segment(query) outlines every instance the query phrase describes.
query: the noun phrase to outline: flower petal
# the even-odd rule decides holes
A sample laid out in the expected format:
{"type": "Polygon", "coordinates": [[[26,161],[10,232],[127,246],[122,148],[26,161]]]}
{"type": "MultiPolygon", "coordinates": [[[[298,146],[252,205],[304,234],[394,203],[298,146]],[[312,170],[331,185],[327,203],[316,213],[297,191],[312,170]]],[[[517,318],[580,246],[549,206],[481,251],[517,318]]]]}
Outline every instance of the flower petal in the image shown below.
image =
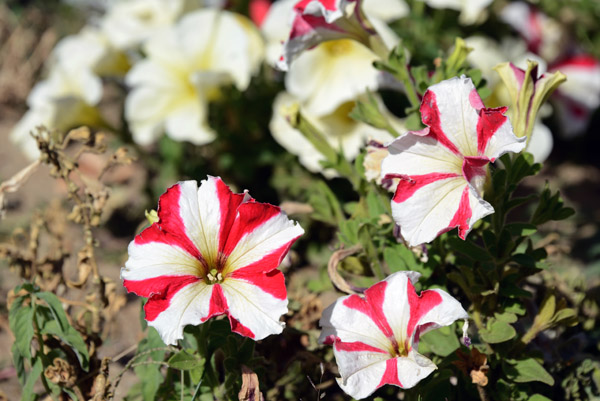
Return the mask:
{"type": "Polygon", "coordinates": [[[280,317],[287,312],[288,301],[286,297],[276,297],[263,290],[265,288],[284,287],[277,292],[285,292],[282,273],[278,272],[270,275],[264,275],[262,285],[256,285],[257,283],[250,283],[240,279],[226,279],[222,285],[224,295],[227,300],[228,313],[233,331],[254,339],[260,340],[272,334],[277,334],[281,333],[285,324],[279,321],[280,317]],[[265,282],[272,279],[274,283],[265,282]]]}
{"type": "Polygon", "coordinates": [[[213,289],[216,285],[212,286],[205,284],[203,280],[191,281],[180,280],[174,285],[170,287],[168,291],[160,296],[156,295],[149,299],[145,307],[147,321],[149,326],[155,327],[160,335],[165,344],[175,344],[177,340],[183,338],[183,330],[186,325],[197,325],[203,322],[209,316],[213,289]]]}
{"type": "Polygon", "coordinates": [[[402,235],[410,245],[414,246],[431,241],[442,233],[450,230],[455,227],[459,227],[459,233],[463,240],[476,221],[494,212],[492,206],[483,200],[467,182],[464,178],[450,174],[441,174],[433,173],[420,176],[412,176],[408,179],[403,179],[399,183],[392,201],[392,213],[395,221],[399,223],[402,235]]]}
{"type": "Polygon", "coordinates": [[[237,210],[238,214],[229,231],[226,244],[221,251],[228,256],[228,272],[243,268],[258,268],[264,272],[276,269],[294,241],[305,232],[299,225],[288,219],[279,207],[267,204],[252,202],[248,202],[239,206],[237,210]]]}

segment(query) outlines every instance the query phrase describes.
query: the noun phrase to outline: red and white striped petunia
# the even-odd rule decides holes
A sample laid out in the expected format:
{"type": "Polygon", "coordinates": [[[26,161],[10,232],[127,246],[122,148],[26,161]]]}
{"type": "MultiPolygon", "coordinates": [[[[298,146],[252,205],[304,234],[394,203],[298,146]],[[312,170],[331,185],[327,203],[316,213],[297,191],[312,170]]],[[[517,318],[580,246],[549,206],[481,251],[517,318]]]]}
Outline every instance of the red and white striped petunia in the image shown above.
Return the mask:
{"type": "Polygon", "coordinates": [[[485,108],[470,78],[463,76],[443,81],[430,87],[424,94],[420,108],[422,121],[427,127],[420,131],[409,132],[388,144],[389,155],[382,161],[382,176],[389,179],[400,178],[399,183],[392,201],[392,212],[394,220],[400,227],[402,235],[411,246],[430,242],[439,235],[458,226],[459,236],[464,239],[476,221],[493,212],[493,207],[483,199],[483,187],[487,177],[487,164],[507,152],[520,152],[525,146],[525,138],[517,138],[514,134],[510,123],[505,115],[507,107],[485,108]]]}
{"type": "Polygon", "coordinates": [[[295,240],[305,232],[300,226],[289,219],[277,206],[257,202],[246,193],[235,195],[219,177],[209,177],[198,187],[196,181],[183,181],[169,188],[159,199],[158,216],[159,220],[143,231],[128,245],[129,258],[121,272],[127,291],[149,298],[144,308],[148,325],[155,327],[166,344],[174,344],[183,337],[183,326],[200,324],[214,316],[227,314],[233,331],[256,340],[262,339],[269,335],[281,333],[284,325],[278,318],[287,311],[287,294],[283,275],[277,268],[295,240]]]}
{"type": "Polygon", "coordinates": [[[364,296],[352,295],[340,298],[323,312],[320,324],[323,330],[318,341],[327,344],[333,344],[334,353],[341,378],[337,379],[339,385],[348,394],[356,399],[365,398],[384,385],[389,384],[405,388],[411,388],[437,368],[432,361],[417,352],[420,336],[431,330],[448,325],[459,319],[465,319],[464,337],[466,333],[468,315],[459,302],[443,290],[436,289],[423,291],[419,296],[415,293],[414,285],[421,274],[411,271],[396,272],[365,291],[364,296]]]}
{"type": "Polygon", "coordinates": [[[355,40],[369,47],[369,36],[376,34],[361,10],[361,0],[299,0],[294,7],[294,16],[289,36],[284,45],[283,52],[277,64],[278,69],[286,72],[290,63],[302,52],[326,41],[346,38],[355,40]]]}

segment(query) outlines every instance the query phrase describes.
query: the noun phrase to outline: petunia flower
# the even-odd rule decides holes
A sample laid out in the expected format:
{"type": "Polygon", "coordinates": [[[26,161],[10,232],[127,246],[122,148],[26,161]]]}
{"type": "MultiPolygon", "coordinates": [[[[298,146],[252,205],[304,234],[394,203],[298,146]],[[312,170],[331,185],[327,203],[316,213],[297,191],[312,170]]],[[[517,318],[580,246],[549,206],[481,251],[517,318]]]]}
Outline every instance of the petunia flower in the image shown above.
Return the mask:
{"type": "Polygon", "coordinates": [[[441,9],[451,9],[460,11],[459,22],[464,25],[470,25],[483,22],[487,17],[487,9],[493,0],[423,0],[429,7],[441,9]]]}
{"type": "Polygon", "coordinates": [[[278,68],[284,71],[288,70],[290,64],[303,52],[323,42],[340,39],[346,39],[358,42],[376,53],[386,56],[389,49],[389,45],[376,29],[363,10],[361,0],[300,0],[295,4],[292,24],[289,36],[283,47],[283,52],[277,64],[278,68]]]}
{"type": "Polygon", "coordinates": [[[126,82],[133,88],[126,100],[125,113],[136,142],[142,145],[150,144],[166,131],[167,135],[176,140],[185,140],[198,145],[210,143],[216,135],[208,125],[208,103],[220,99],[220,87],[233,84],[241,91],[248,87],[252,75],[258,71],[264,50],[259,33],[249,20],[235,13],[209,8],[189,13],[175,26],[151,37],[144,46],[148,58],[136,64],[126,77],[126,82]]]}
{"type": "Polygon", "coordinates": [[[485,108],[471,80],[463,76],[443,81],[430,87],[425,93],[420,108],[422,121],[427,127],[420,131],[409,132],[390,143],[388,147],[390,154],[382,163],[382,175],[386,178],[401,178],[392,200],[392,212],[394,220],[400,227],[402,235],[411,246],[429,242],[442,233],[458,227],[459,236],[464,240],[476,221],[493,212],[493,207],[483,199],[483,187],[487,177],[487,164],[507,152],[520,152],[525,146],[525,138],[517,138],[514,134],[510,123],[505,115],[507,107],[485,108]]]}
{"type": "MultiPolygon", "coordinates": [[[[293,23],[297,14],[295,6],[300,0],[279,0],[270,5],[268,12],[260,26],[263,34],[267,42],[266,56],[266,60],[270,65],[275,66],[278,64],[284,51],[284,43],[289,38],[293,23]]],[[[409,12],[407,4],[402,0],[362,0],[361,5],[363,11],[367,18],[375,27],[386,43],[395,41],[393,32],[384,24],[406,16],[409,12]]]]}
{"type": "MultiPolygon", "coordinates": [[[[340,298],[325,310],[319,323],[323,330],[319,338],[320,343],[333,344],[334,353],[341,378],[337,379],[339,386],[348,394],[356,399],[365,398],[384,385],[389,384],[405,388],[411,388],[434,371],[437,367],[430,359],[418,353],[418,345],[420,337],[427,332],[440,327],[447,326],[459,319],[468,319],[468,315],[459,302],[443,290],[436,289],[423,291],[417,296],[414,286],[420,276],[418,272],[405,271],[394,273],[365,291],[364,296],[352,295],[340,298]]],[[[465,321],[462,334],[466,337],[467,325],[465,321]]]]}
{"type": "Polygon", "coordinates": [[[149,325],[156,328],[165,344],[174,344],[183,337],[183,330],[185,325],[198,325],[215,316],[227,314],[233,331],[256,340],[281,332],[284,325],[278,318],[287,311],[286,291],[283,274],[277,268],[293,243],[304,231],[299,225],[288,219],[279,207],[254,201],[247,192],[235,195],[220,178],[209,177],[198,187],[196,181],[178,182],[159,198],[158,221],[143,231],[130,244],[128,249],[129,257],[121,273],[126,289],[140,296],[149,297],[145,307],[145,317],[149,325]]]}
{"type": "MultiPolygon", "coordinates": [[[[375,128],[351,118],[349,114],[355,106],[355,102],[346,102],[330,113],[322,116],[311,115],[308,109],[300,109],[304,117],[316,128],[320,131],[331,146],[336,150],[340,149],[347,160],[353,160],[358,154],[368,139],[374,138],[383,141],[388,141],[393,138],[387,131],[375,128]]],[[[273,108],[273,115],[269,125],[271,133],[277,142],[291,153],[297,155],[301,164],[313,172],[320,172],[329,178],[336,176],[336,172],[331,169],[324,169],[321,163],[325,158],[300,131],[292,127],[286,119],[286,110],[299,108],[298,101],[291,95],[283,91],[276,97],[273,108]]],[[[400,122],[394,117],[386,113],[389,120],[399,128],[400,122]]]]}
{"type": "Polygon", "coordinates": [[[80,66],[66,62],[57,62],[51,65],[48,77],[37,83],[29,94],[27,100],[29,109],[11,131],[10,138],[24,153],[28,158],[33,160],[39,156],[36,142],[30,134],[37,126],[43,125],[52,130],[64,131],[78,125],[97,125],[102,122],[100,115],[95,106],[100,102],[102,95],[102,83],[99,77],[87,68],[79,68],[80,66]]]}
{"type": "Polygon", "coordinates": [[[220,7],[224,1],[219,0],[121,0],[111,3],[106,13],[100,21],[101,28],[106,34],[114,46],[120,49],[129,50],[137,48],[156,31],[170,27],[175,24],[180,17],[186,13],[202,6],[211,6],[220,7]]]}
{"type": "Polygon", "coordinates": [[[555,73],[559,71],[565,75],[568,79],[557,89],[554,100],[563,128],[565,136],[570,137],[575,136],[585,131],[591,118],[592,114],[600,105],[600,60],[586,54],[578,54],[567,58],[550,66],[549,71],[555,73]]]}
{"type": "Polygon", "coordinates": [[[565,51],[565,46],[568,42],[568,36],[566,31],[559,22],[549,17],[540,11],[534,6],[523,2],[518,1],[507,4],[500,13],[500,19],[517,31],[526,42],[529,51],[539,55],[549,63],[553,63],[565,51]]]}

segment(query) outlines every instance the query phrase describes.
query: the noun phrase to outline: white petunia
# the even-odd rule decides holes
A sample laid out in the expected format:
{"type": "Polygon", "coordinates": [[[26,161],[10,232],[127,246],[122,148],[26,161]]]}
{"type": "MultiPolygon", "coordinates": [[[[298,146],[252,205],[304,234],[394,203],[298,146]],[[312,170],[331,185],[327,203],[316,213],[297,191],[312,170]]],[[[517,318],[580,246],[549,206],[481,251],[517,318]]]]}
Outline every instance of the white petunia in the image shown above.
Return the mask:
{"type": "Polygon", "coordinates": [[[253,74],[257,72],[264,53],[262,42],[258,32],[251,22],[241,15],[215,9],[202,9],[186,15],[177,25],[153,36],[143,47],[148,57],[135,65],[126,77],[126,82],[133,88],[126,100],[125,112],[136,142],[143,145],[153,143],[163,132],[177,140],[186,140],[198,145],[210,142],[214,139],[214,133],[207,123],[208,102],[220,99],[220,86],[233,84],[240,90],[246,89],[253,74]]]}

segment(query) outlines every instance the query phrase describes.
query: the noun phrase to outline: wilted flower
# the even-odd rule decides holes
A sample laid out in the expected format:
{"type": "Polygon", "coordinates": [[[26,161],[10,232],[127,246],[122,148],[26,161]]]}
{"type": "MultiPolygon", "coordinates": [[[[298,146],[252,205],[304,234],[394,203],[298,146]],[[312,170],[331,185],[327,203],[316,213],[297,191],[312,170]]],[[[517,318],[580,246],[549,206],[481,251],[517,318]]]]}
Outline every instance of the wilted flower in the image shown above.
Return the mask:
{"type": "Polygon", "coordinates": [[[372,24],[378,33],[388,45],[395,40],[395,36],[384,23],[401,18],[408,14],[408,7],[403,0],[382,0],[338,1],[333,4],[324,4],[327,2],[315,1],[281,0],[274,3],[270,8],[261,28],[267,40],[267,61],[273,65],[278,65],[280,69],[287,70],[291,62],[303,51],[325,41],[346,38],[362,41],[368,48],[369,44],[369,36],[375,33],[372,27],[366,28],[372,24]],[[359,19],[358,12],[364,13],[360,18],[367,19],[362,22],[354,20],[359,19]]]}
{"type": "Polygon", "coordinates": [[[483,199],[483,187],[487,177],[487,164],[507,152],[519,152],[525,147],[525,138],[517,138],[513,133],[511,125],[504,113],[508,108],[485,108],[471,80],[463,76],[443,81],[429,88],[424,95],[420,108],[422,121],[427,127],[420,131],[409,132],[391,143],[388,147],[390,154],[382,163],[382,175],[386,178],[400,178],[399,183],[392,201],[392,216],[400,227],[402,235],[411,246],[429,242],[442,233],[458,227],[460,237],[464,239],[476,221],[493,212],[492,206],[483,199]]]}
{"type": "MultiPolygon", "coordinates": [[[[373,138],[383,141],[388,141],[393,138],[387,131],[375,128],[351,118],[349,114],[355,106],[355,102],[345,102],[331,113],[321,116],[310,115],[309,109],[302,109],[302,115],[316,128],[321,132],[331,147],[342,152],[346,160],[353,160],[358,154],[368,139],[373,138]]],[[[298,101],[291,95],[282,91],[275,100],[272,119],[269,126],[271,133],[277,142],[291,153],[297,155],[301,164],[313,172],[321,172],[328,177],[332,177],[336,175],[335,171],[330,169],[324,169],[320,162],[326,159],[300,131],[291,126],[286,114],[298,112],[298,101]]],[[[394,121],[391,115],[389,120],[394,121]]]]}
{"type": "Polygon", "coordinates": [[[407,271],[395,273],[365,291],[364,296],[352,295],[340,298],[325,310],[319,323],[323,329],[318,341],[328,344],[333,344],[334,353],[341,377],[336,381],[347,394],[357,399],[365,398],[387,383],[404,388],[411,388],[437,368],[435,364],[417,351],[420,337],[427,332],[450,324],[459,319],[468,319],[468,315],[459,302],[443,290],[436,289],[423,291],[419,296],[415,293],[414,285],[420,276],[418,272],[407,271]]]}
{"type": "Polygon", "coordinates": [[[129,258],[121,272],[127,291],[149,298],[144,308],[149,326],[155,327],[166,344],[173,344],[183,337],[184,326],[201,324],[213,316],[227,314],[233,331],[256,340],[281,332],[284,324],[278,318],[287,311],[286,289],[283,275],[277,268],[293,243],[304,231],[275,206],[257,202],[246,193],[234,194],[219,178],[209,177],[198,188],[195,181],[183,181],[168,189],[159,200],[158,221],[138,235],[128,248],[129,258]]]}
{"type": "Polygon", "coordinates": [[[148,58],[135,65],[126,77],[126,82],[134,88],[126,99],[125,111],[136,142],[143,145],[150,144],[165,131],[174,140],[186,140],[198,145],[210,142],[214,139],[214,133],[207,123],[208,102],[220,99],[220,86],[233,84],[240,90],[246,89],[252,76],[259,68],[264,49],[259,33],[249,20],[240,15],[215,9],[204,9],[188,14],[174,27],[156,34],[146,42],[145,49],[148,58]]]}

